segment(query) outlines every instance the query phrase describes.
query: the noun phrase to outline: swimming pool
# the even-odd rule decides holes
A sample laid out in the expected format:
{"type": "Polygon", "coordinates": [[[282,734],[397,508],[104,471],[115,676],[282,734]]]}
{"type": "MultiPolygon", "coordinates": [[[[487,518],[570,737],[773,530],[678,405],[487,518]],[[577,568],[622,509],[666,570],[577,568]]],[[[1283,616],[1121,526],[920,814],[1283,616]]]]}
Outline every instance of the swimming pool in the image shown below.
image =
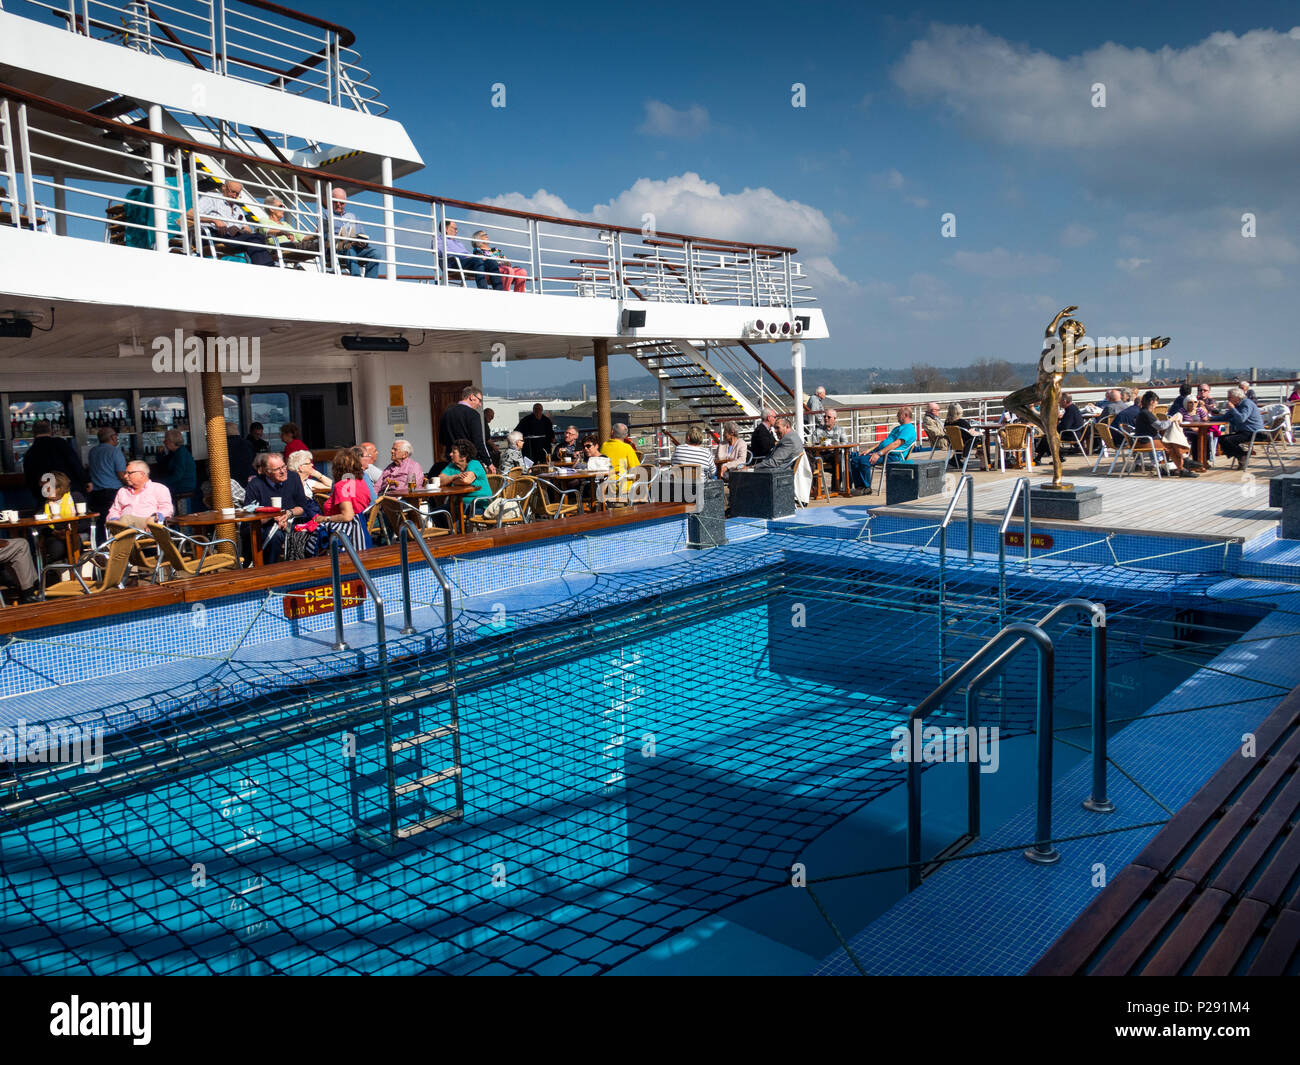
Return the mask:
{"type": "MultiPolygon", "coordinates": [[[[673,580],[651,597],[607,605],[593,599],[498,617],[491,604],[465,605],[473,637],[462,646],[457,667],[458,730],[421,746],[422,770],[409,753],[397,761],[401,779],[458,761],[462,774],[418,792],[429,806],[403,803],[403,823],[462,802],[464,817],[388,848],[365,842],[384,823],[387,795],[373,670],[321,694],[283,691],[244,716],[178,718],[121,736],[105,772],[144,762],[155,768],[200,737],[209,747],[185,772],[147,774],[111,797],[98,791],[69,802],[68,775],[25,784],[22,809],[7,806],[0,843],[6,886],[0,967],[25,972],[316,973],[710,971],[805,970],[836,943],[825,917],[789,887],[795,865],[810,859],[854,872],[891,864],[898,837],[896,802],[902,767],[890,759],[891,731],[939,680],[939,620],[933,575],[872,562],[870,551],[832,566],[823,558],[736,553],[745,563],[714,579],[673,580]]],[[[1225,611],[1188,590],[1183,606],[1110,592],[1112,675],[1135,713],[1199,667],[1223,636],[1246,629],[1262,611],[1225,611]]],[[[982,710],[981,722],[1002,729],[1004,796],[990,784],[989,818],[1022,801],[1031,774],[1032,674],[1026,657],[982,710]]],[[[395,665],[391,680],[399,737],[449,720],[449,693],[439,657],[435,654],[395,665]]],[[[962,659],[999,628],[995,586],[984,573],[949,589],[946,643],[951,660],[962,659]]],[[[1087,639],[1059,637],[1057,733],[1068,736],[1086,711],[1087,639]]],[[[821,891],[851,929],[900,896],[898,877],[821,891]]],[[[948,842],[963,813],[943,779],[947,766],[926,773],[931,800],[927,854],[948,842]]],[[[1011,590],[1010,616],[1032,618],[1075,590],[1039,579],[1011,590]]]]}

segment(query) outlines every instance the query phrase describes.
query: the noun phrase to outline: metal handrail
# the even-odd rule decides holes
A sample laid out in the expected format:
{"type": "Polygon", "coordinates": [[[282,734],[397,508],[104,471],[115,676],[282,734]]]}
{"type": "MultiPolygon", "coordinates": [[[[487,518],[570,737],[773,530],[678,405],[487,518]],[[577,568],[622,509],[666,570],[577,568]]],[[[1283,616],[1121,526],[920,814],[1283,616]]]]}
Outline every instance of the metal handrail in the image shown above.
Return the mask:
{"type": "Polygon", "coordinates": [[[999,620],[1001,625],[1006,625],[1006,563],[1005,536],[1012,518],[1016,502],[1022,492],[1024,496],[1023,505],[1023,525],[1024,555],[1027,565],[1031,559],[1031,522],[1030,481],[1026,476],[1015,481],[1001,522],[998,529],[999,581],[999,620]]]}
{"type": "Polygon", "coordinates": [[[983,668],[990,658],[1006,644],[1014,640],[1017,649],[1028,639],[1034,641],[1039,655],[1037,702],[1037,811],[1035,844],[1024,852],[1027,859],[1039,864],[1050,864],[1059,860],[1060,855],[1051,844],[1051,796],[1052,774],[1054,648],[1052,640],[1040,627],[1026,623],[1016,623],[1006,627],[993,637],[914,709],[908,718],[909,754],[907,776],[908,825],[907,830],[907,856],[909,892],[921,884],[921,762],[918,749],[919,723],[970,675],[983,668]]]}
{"type": "MultiPolygon", "coordinates": [[[[1063,600],[1034,624],[1042,629],[1064,612],[1071,610],[1090,620],[1092,632],[1091,642],[1092,776],[1091,795],[1081,803],[1088,810],[1101,813],[1112,813],[1116,807],[1107,796],[1107,647],[1106,614],[1104,605],[1080,598],[1063,600]]],[[[971,716],[974,696],[993,676],[998,674],[1007,661],[1024,643],[1019,640],[1009,648],[972,682],[967,691],[967,714],[971,716]]],[[[971,823],[978,825],[978,814],[971,823]]],[[[971,834],[978,834],[978,828],[971,834]]]]}
{"type": "Polygon", "coordinates": [[[951,521],[958,502],[964,493],[967,500],[967,561],[973,561],[974,523],[973,496],[974,492],[973,475],[966,474],[961,477],[950,501],[939,528],[939,573],[938,588],[939,652],[939,673],[942,680],[946,674],[947,642],[946,592],[946,560],[947,528],[951,521]]]}
{"type": "MultiPolygon", "coordinates": [[[[447,663],[446,672],[454,765],[461,765],[461,747],[456,679],[456,656],[451,584],[415,524],[408,518],[403,518],[399,533],[399,538],[404,604],[404,621],[403,634],[414,634],[410,588],[410,573],[407,544],[408,537],[412,536],[441,587],[443,595],[444,625],[447,663]]],[[[463,808],[463,780],[458,774],[454,782],[456,808],[463,808]]],[[[386,735],[391,749],[391,723],[386,709],[385,715],[386,735]]],[[[396,815],[394,806],[393,810],[394,824],[396,815]]]]}

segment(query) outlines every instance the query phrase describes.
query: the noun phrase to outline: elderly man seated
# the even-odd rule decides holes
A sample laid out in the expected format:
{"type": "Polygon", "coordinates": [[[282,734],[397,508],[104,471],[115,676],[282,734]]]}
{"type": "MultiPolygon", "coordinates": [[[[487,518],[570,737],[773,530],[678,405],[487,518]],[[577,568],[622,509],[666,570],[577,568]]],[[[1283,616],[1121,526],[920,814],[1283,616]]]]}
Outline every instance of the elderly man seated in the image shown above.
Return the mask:
{"type": "Polygon", "coordinates": [[[922,428],[926,435],[928,443],[933,447],[942,439],[946,439],[944,424],[941,418],[941,407],[938,402],[929,401],[922,418],[922,428]]]}
{"type": "Polygon", "coordinates": [[[774,448],[765,456],[753,464],[752,470],[782,469],[792,467],[800,454],[804,452],[804,445],[798,434],[793,429],[793,420],[786,415],[776,418],[775,429],[778,441],[774,448]]]}
{"type": "Polygon", "coordinates": [[[331,223],[336,250],[341,264],[353,276],[377,277],[380,265],[378,252],[369,243],[369,239],[362,229],[355,214],[347,208],[347,195],[343,189],[335,188],[332,193],[332,210],[331,223]]]}
{"type": "Polygon", "coordinates": [[[1235,466],[1244,468],[1253,433],[1264,431],[1265,425],[1259,409],[1241,387],[1228,389],[1227,405],[1222,418],[1215,418],[1211,420],[1227,420],[1231,431],[1221,436],[1218,441],[1219,449],[1230,458],[1235,466]]]}
{"type": "Polygon", "coordinates": [[[135,519],[131,524],[142,525],[146,521],[161,521],[174,515],[174,509],[171,493],[165,485],[151,480],[149,466],[141,460],[132,460],[126,467],[126,486],[118,490],[106,517],[109,522],[122,520],[126,518],[135,519]]]}
{"type": "Polygon", "coordinates": [[[383,470],[378,481],[379,494],[394,494],[409,490],[412,483],[417,489],[424,484],[424,470],[412,457],[413,448],[409,440],[399,439],[394,441],[391,450],[391,461],[383,470]]]}
{"type": "Polygon", "coordinates": [[[249,482],[246,492],[246,501],[261,507],[277,507],[278,513],[263,523],[263,559],[266,564],[276,563],[281,558],[291,521],[307,522],[322,512],[320,508],[304,489],[302,477],[291,475],[283,455],[279,453],[269,453],[264,472],[254,476],[249,482]]]}
{"type": "Polygon", "coordinates": [[[872,494],[871,479],[873,466],[887,462],[890,455],[894,455],[895,460],[905,459],[917,442],[916,428],[913,422],[913,411],[910,405],[901,406],[896,414],[897,423],[884,440],[868,451],[864,444],[850,457],[851,473],[850,477],[853,487],[862,483],[866,494],[872,494]]]}
{"type": "Polygon", "coordinates": [[[552,453],[552,459],[556,462],[562,464],[572,464],[578,462],[581,456],[580,435],[576,425],[568,425],[565,430],[563,439],[556,445],[552,453]]]}
{"type": "Polygon", "coordinates": [[[847,431],[844,427],[838,425],[838,413],[833,407],[825,412],[825,425],[813,431],[813,443],[820,444],[842,445],[850,442],[847,431]]]}
{"type": "Polygon", "coordinates": [[[200,196],[197,206],[201,231],[215,240],[229,242],[234,255],[243,253],[253,265],[276,266],[277,260],[264,234],[254,230],[240,205],[243,189],[242,182],[227,179],[222,185],[219,196],[210,194],[200,196]]]}
{"type": "Polygon", "coordinates": [[[634,448],[628,443],[629,429],[626,423],[614,423],[611,429],[611,438],[600,447],[601,454],[610,459],[613,468],[624,473],[641,465],[640,460],[634,448]]]}
{"type": "Polygon", "coordinates": [[[32,603],[38,600],[37,579],[31,551],[23,539],[1,539],[0,544],[0,568],[7,567],[12,571],[15,584],[18,590],[18,601],[22,603],[32,603]]]}

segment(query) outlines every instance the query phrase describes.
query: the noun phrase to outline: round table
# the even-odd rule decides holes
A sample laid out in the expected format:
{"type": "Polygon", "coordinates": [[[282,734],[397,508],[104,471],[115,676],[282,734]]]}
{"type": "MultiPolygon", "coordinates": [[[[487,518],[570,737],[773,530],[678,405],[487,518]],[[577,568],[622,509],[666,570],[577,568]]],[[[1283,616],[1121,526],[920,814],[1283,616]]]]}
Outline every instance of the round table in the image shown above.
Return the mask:
{"type": "Polygon", "coordinates": [[[563,482],[578,482],[580,512],[590,504],[590,509],[595,509],[594,485],[600,480],[612,476],[612,471],[597,471],[562,468],[554,472],[537,475],[538,479],[557,484],[562,490],[565,486],[563,482]],[[589,487],[591,491],[591,498],[587,500],[589,487]]]}
{"type": "Polygon", "coordinates": [[[464,509],[463,502],[465,497],[475,492],[474,486],[466,485],[458,486],[442,486],[397,492],[389,494],[418,507],[420,503],[439,498],[444,498],[454,501],[455,507],[453,512],[456,531],[463,535],[465,531],[464,509]]]}
{"type": "Polygon", "coordinates": [[[838,495],[844,497],[848,495],[850,483],[850,454],[859,446],[851,443],[836,444],[832,443],[805,444],[805,451],[814,456],[825,454],[830,455],[838,472],[838,495]]]}
{"type": "Polygon", "coordinates": [[[1182,428],[1191,446],[1193,460],[1204,465],[1207,469],[1213,466],[1213,457],[1210,453],[1210,443],[1213,437],[1218,434],[1221,427],[1219,424],[1207,422],[1183,422],[1182,428]]]}
{"type": "Polygon", "coordinates": [[[0,522],[0,531],[25,531],[30,533],[33,543],[37,581],[37,587],[41,587],[44,567],[42,555],[39,546],[39,535],[42,528],[52,529],[56,526],[62,525],[67,553],[66,562],[74,564],[81,555],[79,538],[74,543],[75,527],[78,522],[85,520],[93,520],[99,517],[99,513],[89,512],[68,517],[41,517],[21,518],[12,522],[0,522]]]}
{"type": "Polygon", "coordinates": [[[250,537],[252,560],[254,566],[264,566],[263,555],[262,528],[264,523],[275,518],[275,513],[260,513],[237,510],[233,516],[226,514],[219,510],[211,510],[182,515],[177,515],[170,519],[173,524],[182,527],[216,527],[227,524],[251,524],[250,537]]]}

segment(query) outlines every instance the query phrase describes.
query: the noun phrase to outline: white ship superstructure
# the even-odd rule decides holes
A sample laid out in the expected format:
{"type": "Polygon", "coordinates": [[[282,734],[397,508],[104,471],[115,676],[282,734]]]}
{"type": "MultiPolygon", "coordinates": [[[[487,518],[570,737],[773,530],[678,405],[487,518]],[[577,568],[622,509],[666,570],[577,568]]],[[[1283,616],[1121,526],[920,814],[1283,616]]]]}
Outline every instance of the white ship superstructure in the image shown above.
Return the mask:
{"type": "MultiPolygon", "coordinates": [[[[400,123],[390,116],[347,28],[261,0],[160,3],[6,0],[0,16],[0,312],[13,336],[0,336],[0,381],[6,470],[16,471],[26,422],[39,415],[57,416],[84,448],[110,410],[129,435],[123,442],[134,454],[148,453],[154,431],[184,416],[199,425],[205,365],[160,360],[160,339],[200,337],[219,353],[256,340],[257,370],[221,374],[226,416],[246,430],[251,420],[298,422],[324,446],[405,434],[421,450],[432,448],[438,414],[466,383],[479,383],[484,359],[595,356],[598,400],[610,353],[628,352],[707,421],[752,416],[769,401],[792,405],[772,365],[790,365],[754,345],[828,335],[793,248],[549,217],[399,190],[393,182],[422,168],[423,160],[400,123]],[[453,222],[466,245],[478,230],[512,267],[511,291],[486,288],[433,245],[453,222]],[[275,235],[269,244],[220,239],[204,222],[202,201],[231,179],[243,185],[235,206],[251,233],[275,235]],[[341,189],[356,230],[329,205],[341,189]],[[273,269],[243,260],[268,251],[273,269]],[[284,204],[282,216],[267,213],[273,198],[284,204]]],[[[197,433],[191,448],[203,459],[207,443],[197,433]]],[[[796,357],[793,392],[802,394],[796,357]]]]}

